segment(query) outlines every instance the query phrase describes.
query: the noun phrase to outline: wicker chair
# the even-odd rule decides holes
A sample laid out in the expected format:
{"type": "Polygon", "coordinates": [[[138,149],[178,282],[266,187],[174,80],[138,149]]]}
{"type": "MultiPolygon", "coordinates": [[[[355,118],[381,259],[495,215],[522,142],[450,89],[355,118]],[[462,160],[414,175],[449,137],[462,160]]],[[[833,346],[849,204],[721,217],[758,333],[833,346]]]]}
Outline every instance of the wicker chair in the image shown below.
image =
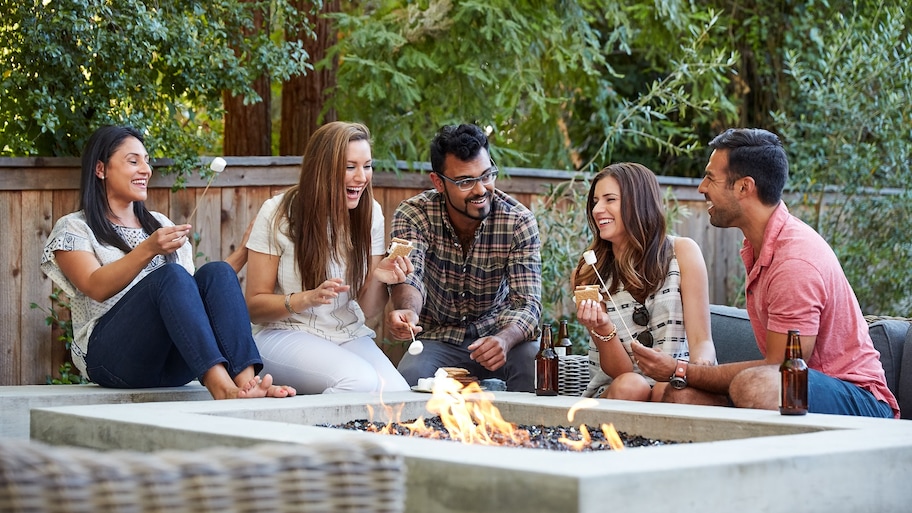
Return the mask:
{"type": "Polygon", "coordinates": [[[581,396],[586,389],[590,378],[589,362],[588,355],[570,355],[559,357],[559,378],[558,389],[559,395],[570,396],[581,396]]]}
{"type": "Polygon", "coordinates": [[[404,512],[405,474],[403,458],[373,443],[302,445],[262,445],[245,448],[213,448],[196,451],[164,451],[156,453],[108,452],[23,442],[19,440],[0,440],[0,511],[7,513],[65,512],[69,513],[126,512],[136,513],[331,512],[404,512]]]}

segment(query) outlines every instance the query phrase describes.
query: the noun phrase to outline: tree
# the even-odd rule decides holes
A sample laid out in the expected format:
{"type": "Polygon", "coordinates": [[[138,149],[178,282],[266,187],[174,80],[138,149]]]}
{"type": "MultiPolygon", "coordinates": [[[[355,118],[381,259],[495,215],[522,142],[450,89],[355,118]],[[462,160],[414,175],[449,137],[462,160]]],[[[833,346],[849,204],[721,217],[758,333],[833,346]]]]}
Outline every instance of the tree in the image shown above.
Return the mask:
{"type": "MultiPolygon", "coordinates": [[[[335,32],[331,21],[325,14],[341,12],[340,0],[331,0],[324,3],[322,11],[313,15],[305,27],[287,31],[286,38],[293,40],[304,40],[304,47],[314,62],[324,62],[320,67],[305,75],[293,76],[282,84],[281,130],[279,155],[299,155],[303,154],[310,136],[322,123],[338,120],[335,110],[330,108],[323,113],[327,98],[325,93],[335,87],[338,64],[335,58],[326,59],[328,50],[336,41],[335,32]],[[301,28],[314,28],[302,34],[301,28]]],[[[296,5],[299,10],[303,9],[306,0],[296,0],[296,5]]]]}
{"type": "Polygon", "coordinates": [[[710,14],[682,9],[668,12],[675,21],[647,32],[635,23],[642,6],[625,7],[613,2],[564,0],[555,9],[542,9],[535,3],[504,0],[478,1],[431,0],[419,3],[386,0],[334,15],[341,36],[330,55],[341,57],[337,87],[330,102],[342,118],[364,121],[378,135],[374,153],[385,158],[424,159],[430,138],[441,124],[471,121],[490,128],[497,158],[506,164],[546,168],[585,168],[588,162],[598,165],[613,158],[619,151],[670,155],[694,150],[695,126],[735,112],[724,91],[733,55],[706,45],[716,20],[710,14]],[[654,52],[641,52],[660,29],[673,44],[654,52]],[[632,63],[624,72],[646,69],[632,77],[622,74],[621,64],[632,63]],[[628,86],[628,94],[620,94],[618,89],[628,86]]]}
{"type": "MultiPolygon", "coordinates": [[[[237,95],[229,91],[223,91],[223,103],[225,111],[224,120],[223,155],[246,156],[271,155],[271,89],[270,78],[265,71],[255,77],[251,87],[256,94],[256,98],[250,99],[242,95],[237,95]]],[[[240,0],[251,5],[252,22],[241,29],[247,38],[269,33],[267,22],[269,13],[264,6],[258,6],[256,0],[240,0]]],[[[236,55],[244,60],[245,65],[249,67],[256,55],[242,55],[241,49],[236,49],[236,55]]]]}
{"type": "Polygon", "coordinates": [[[839,257],[864,311],[887,315],[907,315],[912,303],[912,247],[909,243],[908,228],[912,220],[912,194],[907,185],[912,182],[912,147],[909,140],[909,127],[912,122],[912,39],[909,16],[901,7],[886,1],[859,2],[844,13],[835,12],[806,43],[810,49],[787,49],[785,65],[792,93],[785,107],[773,114],[791,161],[790,187],[802,198],[801,216],[825,237],[839,257]]]}
{"type": "Polygon", "coordinates": [[[121,123],[134,125],[148,134],[147,145],[154,156],[174,158],[176,168],[187,173],[198,161],[198,154],[211,152],[219,141],[223,90],[255,103],[261,98],[252,85],[262,74],[279,81],[308,70],[307,55],[300,41],[272,41],[268,34],[244,31],[252,26],[253,12],[268,4],[274,17],[294,26],[305,22],[304,14],[282,1],[252,3],[233,0],[213,2],[121,0],[113,3],[84,0],[65,2],[0,0],[0,57],[7,65],[0,80],[0,155],[78,155],[91,132],[102,124],[121,123]]]}

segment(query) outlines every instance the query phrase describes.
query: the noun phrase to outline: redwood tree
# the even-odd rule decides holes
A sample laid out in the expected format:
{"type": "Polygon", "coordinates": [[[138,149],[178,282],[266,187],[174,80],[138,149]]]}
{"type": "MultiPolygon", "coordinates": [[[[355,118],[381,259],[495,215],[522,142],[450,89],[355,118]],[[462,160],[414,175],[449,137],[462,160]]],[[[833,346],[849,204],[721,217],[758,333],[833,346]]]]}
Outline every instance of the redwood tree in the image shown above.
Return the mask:
{"type": "MultiPolygon", "coordinates": [[[[335,109],[328,109],[324,115],[323,110],[326,98],[326,92],[334,88],[336,83],[337,60],[333,57],[306,74],[293,76],[283,83],[281,102],[281,125],[279,155],[299,155],[303,153],[310,136],[320,124],[337,119],[335,109]]],[[[302,41],[312,63],[320,63],[326,56],[328,48],[335,44],[336,38],[331,21],[325,14],[340,11],[340,2],[336,0],[325,1],[320,12],[311,14],[303,26],[286,31],[286,39],[302,41]]],[[[294,0],[295,7],[301,11],[305,11],[309,0],[294,0]]]]}
{"type": "MultiPolygon", "coordinates": [[[[241,95],[236,95],[227,90],[223,92],[223,99],[225,112],[224,121],[223,151],[224,155],[243,156],[254,156],[271,155],[271,94],[270,77],[265,73],[261,73],[251,86],[258,96],[259,100],[241,95]]],[[[267,13],[261,8],[257,8],[252,11],[253,18],[251,28],[244,28],[246,35],[268,32],[267,13]]],[[[257,0],[242,0],[247,3],[253,3],[257,0]]],[[[244,58],[248,60],[252,57],[248,55],[244,58]]]]}

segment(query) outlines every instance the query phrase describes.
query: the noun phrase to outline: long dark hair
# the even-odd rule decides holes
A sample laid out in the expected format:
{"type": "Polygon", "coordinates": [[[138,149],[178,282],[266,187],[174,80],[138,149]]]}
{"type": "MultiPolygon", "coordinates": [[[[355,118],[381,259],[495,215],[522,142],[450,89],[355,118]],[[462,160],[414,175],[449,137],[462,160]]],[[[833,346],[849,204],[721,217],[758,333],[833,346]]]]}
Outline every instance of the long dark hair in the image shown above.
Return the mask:
{"type": "MultiPolygon", "coordinates": [[[[664,208],[658,182],[653,172],[643,165],[635,163],[616,163],[606,167],[593,179],[587,199],[587,217],[589,226],[594,238],[588,249],[595,251],[600,274],[607,280],[610,293],[618,292],[621,282],[637,301],[641,302],[659,288],[667,274],[673,253],[672,245],[667,236],[664,208]],[[627,235],[628,242],[620,254],[616,253],[611,242],[601,239],[592,211],[597,201],[594,195],[597,183],[608,177],[614,177],[619,184],[621,199],[621,216],[627,235]]],[[[593,269],[581,258],[574,273],[574,285],[597,284],[597,278],[593,269]]]]}
{"type": "MultiPolygon", "coordinates": [[[[144,139],[141,133],[132,127],[114,126],[104,126],[95,131],[88,141],[82,155],[81,174],[81,200],[80,207],[85,213],[87,223],[99,241],[107,245],[115,247],[128,254],[132,249],[115,230],[108,217],[112,212],[107,198],[106,181],[96,175],[96,166],[100,162],[107,167],[112,156],[128,137],[133,137],[143,143],[144,139]]],[[[133,209],[143,229],[150,235],[161,226],[160,222],[147,210],[143,201],[133,201],[133,209]]]]}
{"type": "Polygon", "coordinates": [[[347,263],[347,282],[351,287],[352,297],[356,297],[369,269],[369,260],[373,206],[372,182],[367,183],[357,207],[349,210],[345,201],[345,182],[348,147],[351,142],[363,140],[371,144],[369,129],[364,124],[335,121],[323,125],[312,134],[304,152],[298,184],[287,191],[278,211],[284,215],[277,215],[275,219],[276,234],[284,217],[288,224],[288,235],[295,247],[295,255],[304,290],[314,289],[327,278],[328,262],[333,259],[347,263]]]}

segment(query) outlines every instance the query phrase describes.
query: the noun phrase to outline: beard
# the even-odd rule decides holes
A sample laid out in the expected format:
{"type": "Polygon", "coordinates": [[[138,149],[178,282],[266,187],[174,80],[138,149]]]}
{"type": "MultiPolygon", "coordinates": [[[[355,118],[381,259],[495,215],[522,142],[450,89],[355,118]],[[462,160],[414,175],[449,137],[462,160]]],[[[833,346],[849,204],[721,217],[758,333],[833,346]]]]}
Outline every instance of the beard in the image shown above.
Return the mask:
{"type": "Polygon", "coordinates": [[[492,206],[493,192],[487,189],[484,195],[474,195],[465,198],[461,205],[453,201],[446,189],[444,192],[447,202],[453,210],[470,219],[480,221],[486,219],[490,214],[492,210],[492,206]],[[484,198],[488,199],[484,207],[475,206],[470,202],[484,198]]]}

